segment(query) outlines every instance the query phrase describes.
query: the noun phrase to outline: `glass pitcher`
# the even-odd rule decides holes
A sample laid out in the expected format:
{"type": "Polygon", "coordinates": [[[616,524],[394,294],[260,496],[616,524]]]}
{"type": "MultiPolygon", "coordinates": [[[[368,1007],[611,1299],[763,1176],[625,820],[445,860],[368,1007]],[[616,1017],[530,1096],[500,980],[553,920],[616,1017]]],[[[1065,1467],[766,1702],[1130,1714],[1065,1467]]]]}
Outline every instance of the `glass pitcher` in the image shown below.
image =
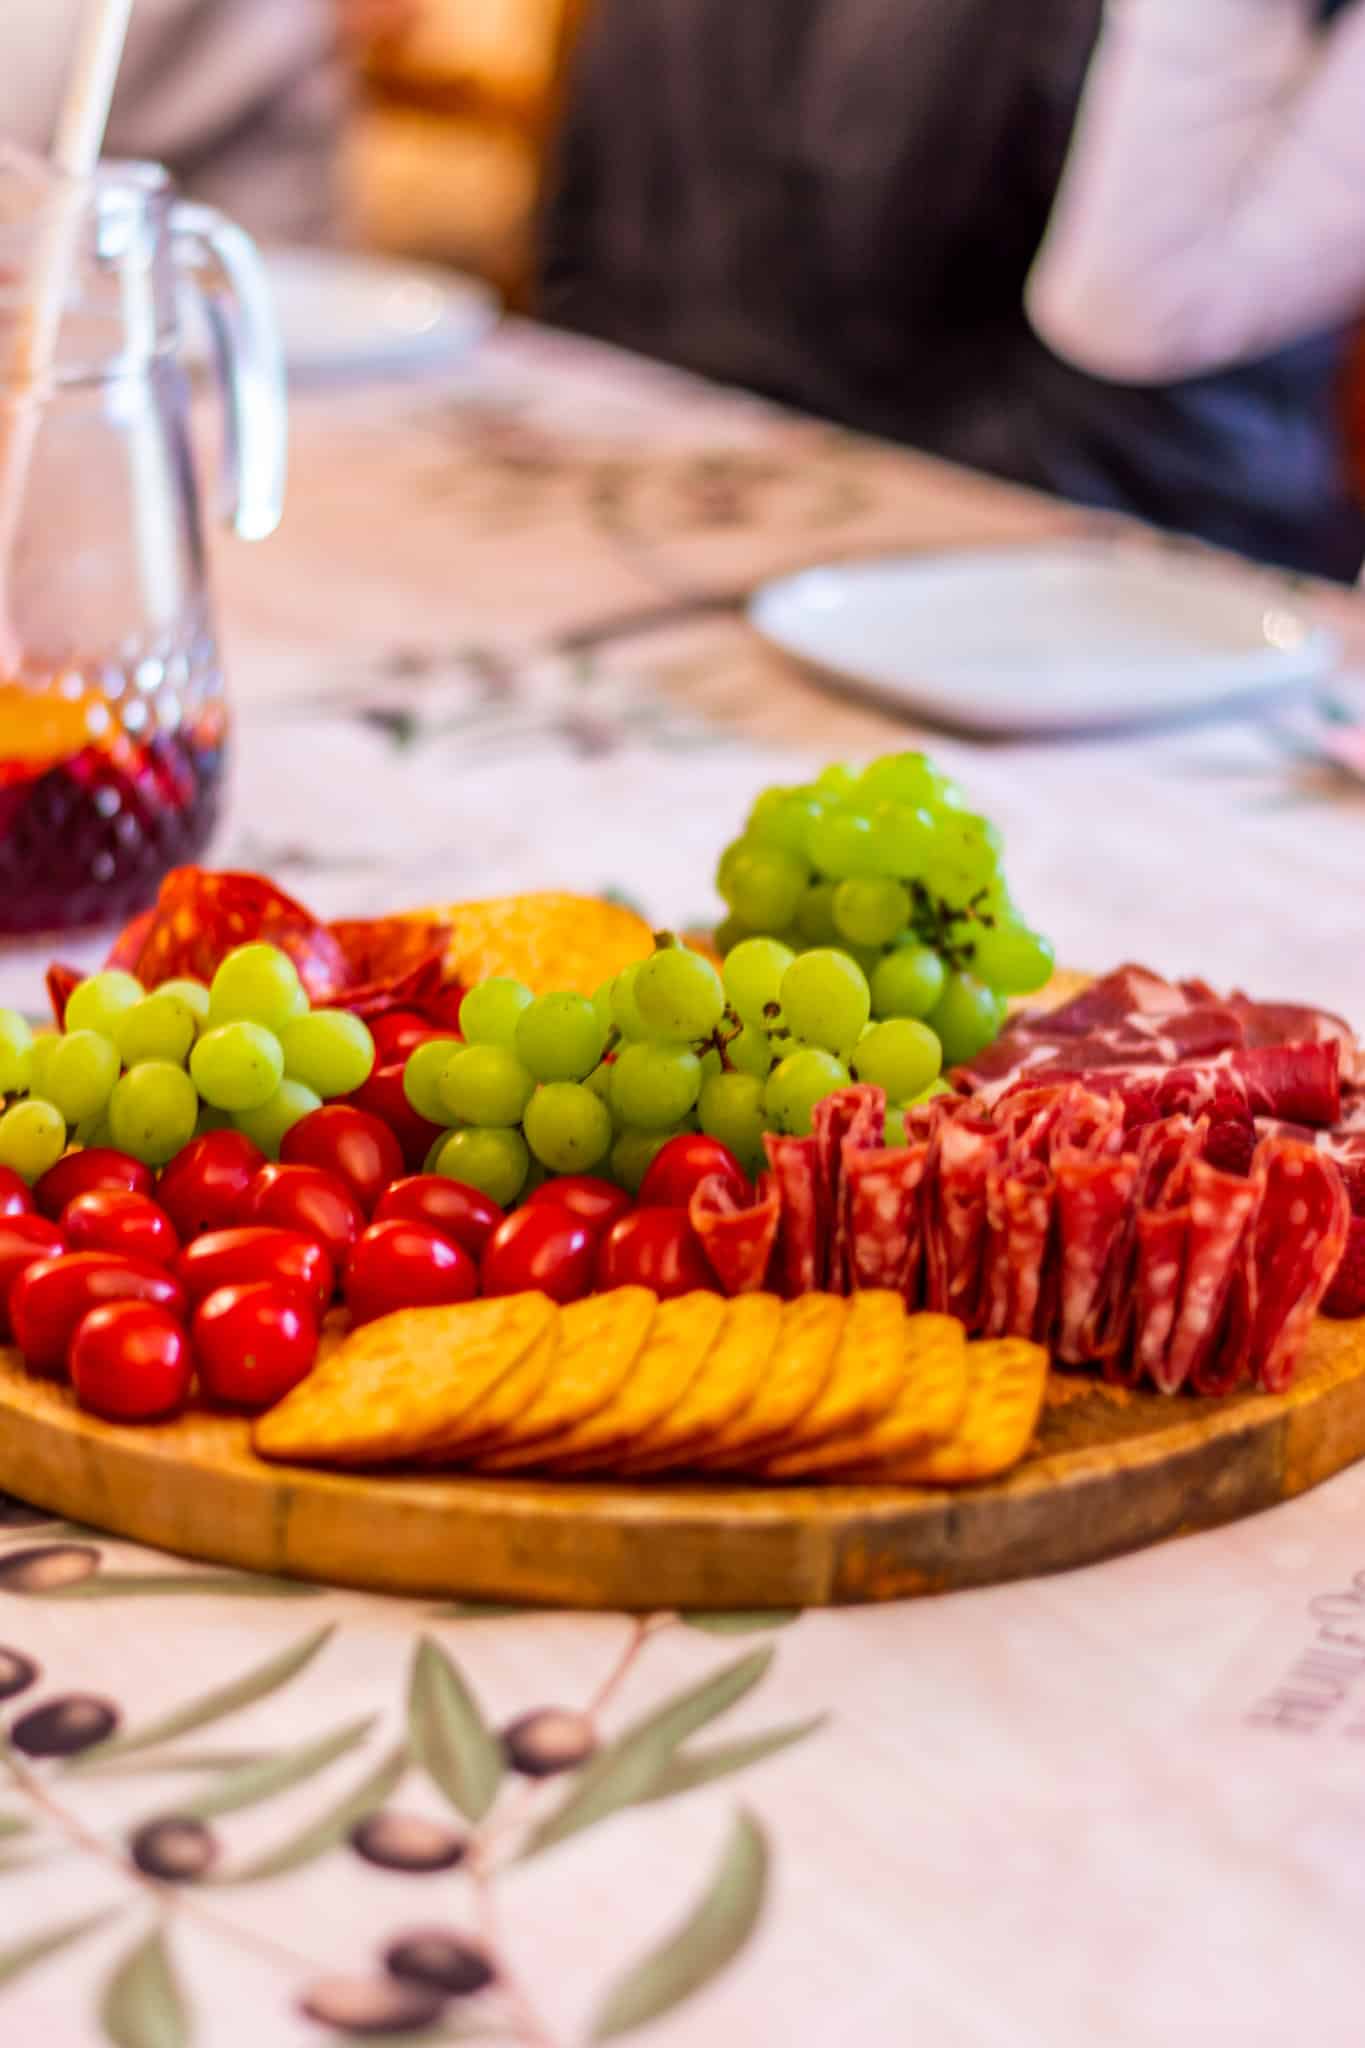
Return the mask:
{"type": "Polygon", "coordinates": [[[0,934],[39,933],[122,919],[150,900],[164,871],[199,854],[217,818],[228,717],[206,581],[200,510],[189,433],[190,392],[179,315],[187,278],[201,294],[225,407],[223,517],[245,539],[265,538],[281,518],[286,456],[286,403],[282,352],[260,259],[247,235],[207,208],[179,201],[158,167],[110,163],[90,183],[67,183],[14,157],[0,162],[0,934]]]}

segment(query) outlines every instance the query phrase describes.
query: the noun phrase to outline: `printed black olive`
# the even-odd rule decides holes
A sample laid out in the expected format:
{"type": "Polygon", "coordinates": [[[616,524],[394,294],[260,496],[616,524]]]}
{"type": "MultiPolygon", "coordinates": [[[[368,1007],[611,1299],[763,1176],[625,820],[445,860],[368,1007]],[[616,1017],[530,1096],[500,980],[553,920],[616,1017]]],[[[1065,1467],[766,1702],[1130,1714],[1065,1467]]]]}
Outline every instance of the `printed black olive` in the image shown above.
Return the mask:
{"type": "Polygon", "coordinates": [[[12,1745],[31,1757],[54,1757],[74,1755],[108,1738],[118,1725],[118,1712],[107,1701],[90,1695],[70,1694],[29,1710],[13,1724],[8,1737],[12,1745]]]}
{"type": "Polygon", "coordinates": [[[8,1699],[17,1695],[36,1682],[39,1675],[38,1666],[29,1658],[17,1650],[0,1646],[0,1700],[8,1699]]]}
{"type": "Polygon", "coordinates": [[[380,1811],[364,1818],[351,1830],[350,1844],[363,1858],[383,1868],[412,1873],[425,1873],[449,1869],[461,1862],[467,1848],[464,1839],[446,1826],[417,1815],[380,1811]]]}
{"type": "Polygon", "coordinates": [[[510,1767],[532,1778],[544,1778],[579,1767],[594,1754],[598,1742],[590,1717],[571,1709],[545,1708],[526,1714],[508,1726],[502,1734],[503,1749],[510,1767]]]}
{"type": "Polygon", "coordinates": [[[440,2015],[444,2002],[442,1993],[419,1984],[388,1978],[357,1978],[335,1977],[324,1979],[312,1986],[301,2001],[301,2010],[311,2019],[358,2037],[375,2037],[416,2031],[433,2023],[440,2015]]]}
{"type": "Polygon", "coordinates": [[[88,1579],[99,1569],[100,1552],[91,1546],[71,1544],[50,1544],[27,1547],[12,1551],[0,1558],[0,1591],[22,1594],[49,1594],[88,1579]]]}
{"type": "Polygon", "coordinates": [[[461,1997],[476,1994],[493,1982],[496,1973],[481,1945],[463,1936],[438,1928],[416,1930],[395,1940],[384,1952],[385,1967],[394,1978],[427,1986],[451,1996],[461,1997]]]}
{"type": "Polygon", "coordinates": [[[148,1876],[170,1883],[192,1882],[203,1876],[218,1857],[218,1843],[212,1832],[202,1821],[189,1816],[169,1815],[144,1824],[136,1830],[130,1841],[130,1852],[135,1866],[148,1876]]]}

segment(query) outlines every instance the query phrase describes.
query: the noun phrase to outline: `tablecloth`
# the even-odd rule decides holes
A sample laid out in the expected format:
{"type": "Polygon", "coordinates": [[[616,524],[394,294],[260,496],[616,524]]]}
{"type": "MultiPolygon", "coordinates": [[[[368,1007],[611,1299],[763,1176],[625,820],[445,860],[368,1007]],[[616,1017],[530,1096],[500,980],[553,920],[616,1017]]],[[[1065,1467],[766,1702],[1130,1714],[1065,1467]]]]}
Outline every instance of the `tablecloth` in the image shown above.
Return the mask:
{"type": "MultiPolygon", "coordinates": [[[[1365,1469],[1256,1520],[1074,1574],[930,1601],[801,1616],[543,1615],[376,1598],[210,1571],[0,1504],[0,1715],[8,1732],[0,1807],[0,2039],[19,2048],[300,2048],[364,2021],[404,2040],[499,2040],[537,2048],[637,2037],[664,2048],[751,2044],[1046,2048],[1186,2042],[1355,2044],[1365,1863],[1365,1469]],[[507,1727],[543,1710],[596,1758],[576,1772],[535,1778],[507,1727]],[[434,2009],[390,1971],[415,1954],[489,1983],[434,2009]]],[[[288,520],[268,548],[221,552],[216,570],[238,720],[235,781],[219,859],[266,870],[328,914],[550,886],[616,890],[672,924],[713,915],[710,869],[754,788],[809,763],[916,743],[908,728],[800,673],[751,634],[743,601],[765,574],[828,558],[1095,531],[1092,517],[570,340],[511,325],[458,375],[301,392],[288,520]]],[[[931,743],[1005,832],[1016,895],[1077,966],[1129,958],[1365,1013],[1357,907],[1363,799],[1270,723],[1222,722],[1160,735],[1052,744],[931,743]]],[[[37,956],[21,948],[0,962],[0,999],[34,1002],[37,956]]],[[[1301,599],[1365,647],[1359,601],[1310,590],[1301,599]]]]}

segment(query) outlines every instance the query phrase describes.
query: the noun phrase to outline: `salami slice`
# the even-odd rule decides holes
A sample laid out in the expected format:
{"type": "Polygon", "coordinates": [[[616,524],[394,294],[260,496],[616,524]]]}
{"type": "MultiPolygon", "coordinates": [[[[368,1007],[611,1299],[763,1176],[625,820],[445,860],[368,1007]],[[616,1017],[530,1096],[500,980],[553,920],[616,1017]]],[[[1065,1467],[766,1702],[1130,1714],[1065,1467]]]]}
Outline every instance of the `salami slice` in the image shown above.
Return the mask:
{"type": "Polygon", "coordinates": [[[882,1089],[860,1084],[837,1092],[815,1106],[812,1122],[817,1161],[817,1199],[822,1217],[829,1220],[823,1283],[831,1292],[848,1293],[851,1287],[850,1222],[845,1192],[846,1159],[881,1148],[884,1137],[886,1098],[882,1089]]]}
{"type": "Polygon", "coordinates": [[[172,977],[191,976],[208,982],[225,955],[239,945],[262,940],[276,946],[291,956],[313,1004],[335,1002],[351,981],[345,954],[338,940],[300,904],[260,876],[187,867],[173,870],[163,881],[155,908],[132,922],[116,943],[109,964],[133,973],[149,988],[172,977]]]}
{"type": "Polygon", "coordinates": [[[1221,1172],[1201,1158],[1189,1163],[1187,1178],[1187,1200],[1182,1213],[1186,1233],[1183,1286],[1164,1361],[1151,1374],[1161,1391],[1174,1392],[1191,1380],[1197,1385],[1204,1374],[1205,1361],[1214,1354],[1225,1310],[1241,1259],[1244,1240],[1253,1235],[1263,1190],[1260,1178],[1243,1179],[1221,1172]]]}
{"type": "Polygon", "coordinates": [[[904,1147],[854,1153],[845,1162],[845,1195],[849,1220],[850,1290],[889,1288],[902,1293],[911,1309],[920,1307],[924,1294],[922,1193],[930,1149],[929,1138],[910,1138],[904,1147]]]}
{"type": "Polygon", "coordinates": [[[690,1220],[726,1296],[762,1291],[766,1287],[781,1224],[781,1205],[776,1180],[771,1173],[760,1175],[755,1201],[745,1205],[735,1197],[731,1183],[720,1175],[700,1182],[689,1205],[690,1220]]]}
{"type": "Polygon", "coordinates": [[[994,1177],[1000,1174],[1008,1154],[1009,1134],[1007,1123],[968,1111],[944,1119],[938,1137],[933,1193],[937,1199],[928,1224],[936,1239],[935,1257],[930,1262],[927,1308],[957,1316],[971,1332],[979,1330],[983,1311],[983,1279],[988,1241],[989,1212],[988,1193],[994,1177]]]}
{"type": "Polygon", "coordinates": [[[777,1137],[770,1134],[764,1140],[779,1205],[780,1223],[775,1268],[781,1292],[789,1298],[820,1289],[827,1258],[829,1235],[828,1219],[820,1215],[816,1140],[812,1137],[777,1137]]]}
{"type": "Polygon", "coordinates": [[[1264,1184],[1255,1238],[1258,1291],[1250,1349],[1261,1384],[1274,1393],[1287,1386],[1311,1323],[1331,1284],[1347,1242],[1351,1222],[1348,1194],[1338,1169],[1314,1148],[1280,1138],[1264,1141],[1253,1163],[1253,1177],[1262,1176],[1264,1184]]]}

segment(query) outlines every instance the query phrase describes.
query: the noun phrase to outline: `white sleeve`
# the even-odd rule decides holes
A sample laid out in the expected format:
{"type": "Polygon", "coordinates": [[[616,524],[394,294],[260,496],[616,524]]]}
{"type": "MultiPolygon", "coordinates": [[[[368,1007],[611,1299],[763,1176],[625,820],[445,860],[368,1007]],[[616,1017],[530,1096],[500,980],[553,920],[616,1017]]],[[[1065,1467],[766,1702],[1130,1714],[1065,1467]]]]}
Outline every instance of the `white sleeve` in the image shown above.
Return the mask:
{"type": "Polygon", "coordinates": [[[1059,355],[1100,376],[1138,384],[1189,375],[1267,352],[1291,340],[1365,312],[1365,0],[1356,0],[1326,31],[1316,28],[1312,0],[1111,0],[1051,222],[1027,286],[1027,309],[1037,332],[1059,355]]]}

